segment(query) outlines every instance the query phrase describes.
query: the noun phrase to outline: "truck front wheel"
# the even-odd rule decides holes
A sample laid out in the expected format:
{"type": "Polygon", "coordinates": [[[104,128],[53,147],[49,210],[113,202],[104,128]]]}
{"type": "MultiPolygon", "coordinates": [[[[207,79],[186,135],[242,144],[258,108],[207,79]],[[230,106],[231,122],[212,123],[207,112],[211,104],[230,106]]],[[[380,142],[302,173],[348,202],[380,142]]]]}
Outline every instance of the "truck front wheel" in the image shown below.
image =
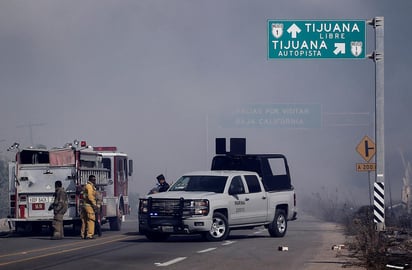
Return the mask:
{"type": "Polygon", "coordinates": [[[220,213],[214,213],[213,218],[213,222],[210,230],[209,231],[204,233],[204,238],[208,241],[222,241],[226,239],[229,234],[229,229],[228,222],[226,216],[220,213]]]}
{"type": "Polygon", "coordinates": [[[287,220],[285,211],[280,209],[276,209],[275,216],[273,221],[269,224],[268,229],[270,236],[275,237],[284,237],[286,233],[287,229],[287,220]]]}

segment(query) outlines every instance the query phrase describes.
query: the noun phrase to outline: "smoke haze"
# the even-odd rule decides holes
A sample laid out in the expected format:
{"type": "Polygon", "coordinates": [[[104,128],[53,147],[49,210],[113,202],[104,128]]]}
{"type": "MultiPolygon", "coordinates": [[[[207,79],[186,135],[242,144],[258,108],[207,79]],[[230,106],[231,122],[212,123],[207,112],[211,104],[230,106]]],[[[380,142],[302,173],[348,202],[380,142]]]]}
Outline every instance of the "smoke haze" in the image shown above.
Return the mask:
{"type": "MultiPolygon", "coordinates": [[[[92,145],[115,145],[134,160],[133,192],[144,194],[154,185],[156,175],[163,173],[171,183],[184,172],[209,168],[214,151],[214,138],[247,137],[247,152],[252,153],[284,153],[289,159],[293,182],[299,196],[326,190],[337,192],[342,199],[368,204],[368,173],[356,172],[355,164],[365,162],[355,149],[365,134],[374,139],[375,81],[375,64],[370,59],[272,60],[267,60],[267,20],[326,20],[365,20],[380,16],[385,17],[385,180],[395,198],[399,200],[404,170],[399,152],[412,159],[411,135],[412,93],[408,79],[411,74],[411,34],[409,19],[412,3],[408,0],[391,1],[377,0],[317,0],[265,1],[228,0],[194,1],[172,0],[111,1],[107,0],[37,1],[3,0],[0,4],[0,78],[1,84],[0,115],[0,149],[2,155],[13,156],[4,150],[15,141],[22,145],[41,144],[51,147],[60,146],[75,139],[86,140],[92,145]],[[286,104],[296,104],[302,108],[313,105],[320,110],[311,116],[318,125],[297,128],[290,125],[235,125],[231,116],[243,117],[239,111],[267,106],[277,108],[286,104]]],[[[367,54],[374,50],[374,30],[367,25],[367,54]]]]}

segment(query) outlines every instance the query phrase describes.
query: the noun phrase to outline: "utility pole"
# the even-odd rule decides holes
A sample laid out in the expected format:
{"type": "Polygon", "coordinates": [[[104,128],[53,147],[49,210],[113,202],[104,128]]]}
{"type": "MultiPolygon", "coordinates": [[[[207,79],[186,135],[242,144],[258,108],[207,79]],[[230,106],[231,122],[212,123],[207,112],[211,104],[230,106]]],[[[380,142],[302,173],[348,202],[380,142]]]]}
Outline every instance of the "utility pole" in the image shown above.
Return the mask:
{"type": "Polygon", "coordinates": [[[33,127],[38,126],[43,126],[46,124],[44,123],[33,123],[29,122],[28,124],[18,125],[17,128],[25,128],[25,127],[29,128],[30,142],[32,147],[33,145],[34,147],[33,134],[33,127]]]}
{"type": "MultiPolygon", "coordinates": [[[[6,141],[5,139],[0,139],[0,143],[6,141]]],[[[0,152],[1,153],[2,153],[1,149],[0,152]]]]}

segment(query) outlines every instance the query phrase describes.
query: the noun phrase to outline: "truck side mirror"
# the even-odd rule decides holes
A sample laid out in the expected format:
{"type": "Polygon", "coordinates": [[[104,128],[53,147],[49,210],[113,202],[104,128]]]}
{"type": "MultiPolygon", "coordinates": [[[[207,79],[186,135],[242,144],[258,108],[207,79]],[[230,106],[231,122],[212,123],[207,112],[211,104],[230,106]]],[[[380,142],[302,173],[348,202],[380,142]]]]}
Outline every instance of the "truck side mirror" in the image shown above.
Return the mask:
{"type": "Polygon", "coordinates": [[[129,171],[128,175],[131,176],[132,176],[133,172],[133,160],[129,160],[129,171]]]}
{"type": "Polygon", "coordinates": [[[237,185],[231,185],[228,192],[230,196],[231,195],[236,195],[244,193],[242,187],[237,185]]]}

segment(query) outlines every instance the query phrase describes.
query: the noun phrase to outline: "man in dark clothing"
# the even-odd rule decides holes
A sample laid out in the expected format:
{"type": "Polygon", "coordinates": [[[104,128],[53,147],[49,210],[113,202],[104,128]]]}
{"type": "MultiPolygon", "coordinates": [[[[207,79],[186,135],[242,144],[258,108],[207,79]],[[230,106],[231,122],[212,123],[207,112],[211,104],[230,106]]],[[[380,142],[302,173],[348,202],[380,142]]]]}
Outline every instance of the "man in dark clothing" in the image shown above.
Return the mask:
{"type": "Polygon", "coordinates": [[[95,194],[96,199],[96,203],[97,207],[95,211],[95,233],[97,233],[100,238],[102,236],[101,221],[102,206],[103,200],[102,192],[96,189],[96,196],[95,194]]]}
{"type": "Polygon", "coordinates": [[[159,185],[158,186],[158,192],[164,192],[168,190],[169,188],[169,184],[167,183],[163,174],[161,174],[156,177],[158,181],[159,185]]]}
{"type": "Polygon", "coordinates": [[[58,180],[56,181],[55,182],[55,188],[54,199],[53,203],[49,206],[49,211],[53,210],[54,216],[52,224],[53,233],[51,239],[56,240],[62,239],[64,236],[63,220],[63,216],[66,212],[68,207],[68,197],[66,192],[62,187],[62,182],[58,180]]]}

